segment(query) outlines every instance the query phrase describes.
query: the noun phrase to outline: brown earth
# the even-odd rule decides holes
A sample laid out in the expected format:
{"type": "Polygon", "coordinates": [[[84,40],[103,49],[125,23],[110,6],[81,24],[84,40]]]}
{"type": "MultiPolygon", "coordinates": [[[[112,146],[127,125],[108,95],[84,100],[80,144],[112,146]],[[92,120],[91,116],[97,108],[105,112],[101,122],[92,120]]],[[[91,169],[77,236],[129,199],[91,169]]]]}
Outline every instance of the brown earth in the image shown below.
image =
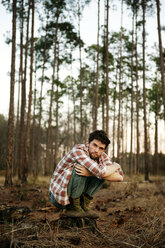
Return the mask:
{"type": "Polygon", "coordinates": [[[32,185],[20,186],[16,185],[10,188],[0,187],[0,248],[17,248],[21,247],[32,248],[52,247],[63,248],[67,247],[72,248],[76,247],[83,248],[88,248],[96,247],[100,248],[115,247],[135,247],[146,248],[150,247],[161,248],[165,248],[165,181],[159,181],[151,182],[126,182],[105,184],[105,187],[100,190],[95,197],[91,205],[92,209],[98,212],[100,216],[96,221],[96,226],[94,222],[86,224],[81,223],[71,227],[65,225],[59,219],[59,214],[49,201],[48,192],[48,184],[44,185],[32,185]]]}

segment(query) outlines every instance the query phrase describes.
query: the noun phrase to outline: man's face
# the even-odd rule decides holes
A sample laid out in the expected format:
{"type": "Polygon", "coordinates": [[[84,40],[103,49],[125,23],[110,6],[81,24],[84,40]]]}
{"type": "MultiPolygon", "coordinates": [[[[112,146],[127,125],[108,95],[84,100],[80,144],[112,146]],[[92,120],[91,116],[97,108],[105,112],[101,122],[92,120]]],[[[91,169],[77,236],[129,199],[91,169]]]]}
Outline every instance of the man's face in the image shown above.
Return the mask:
{"type": "Polygon", "coordinates": [[[96,139],[92,140],[89,144],[89,153],[91,158],[95,160],[97,160],[102,154],[105,150],[106,145],[104,144],[100,141],[96,139]]]}

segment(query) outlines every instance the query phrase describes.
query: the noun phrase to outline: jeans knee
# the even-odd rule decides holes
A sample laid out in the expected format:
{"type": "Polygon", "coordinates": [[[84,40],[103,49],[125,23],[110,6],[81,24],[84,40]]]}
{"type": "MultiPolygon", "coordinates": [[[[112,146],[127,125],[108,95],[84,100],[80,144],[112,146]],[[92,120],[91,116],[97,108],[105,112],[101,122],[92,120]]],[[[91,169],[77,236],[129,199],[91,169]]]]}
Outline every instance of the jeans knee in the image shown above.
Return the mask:
{"type": "Polygon", "coordinates": [[[81,195],[84,191],[86,183],[87,178],[82,176],[77,175],[75,169],[72,174],[71,178],[68,185],[68,196],[70,196],[74,198],[80,197],[81,195]]]}

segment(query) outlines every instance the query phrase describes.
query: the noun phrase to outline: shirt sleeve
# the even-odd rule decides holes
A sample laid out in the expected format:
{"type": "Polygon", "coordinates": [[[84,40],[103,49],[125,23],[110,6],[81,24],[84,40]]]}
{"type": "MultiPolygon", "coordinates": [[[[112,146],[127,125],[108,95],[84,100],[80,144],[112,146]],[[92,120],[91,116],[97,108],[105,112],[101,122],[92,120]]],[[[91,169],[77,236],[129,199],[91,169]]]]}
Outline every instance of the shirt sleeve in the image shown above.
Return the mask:
{"type": "Polygon", "coordinates": [[[103,165],[105,164],[99,164],[89,157],[89,155],[83,149],[77,148],[73,148],[72,151],[72,158],[74,162],[74,163],[79,164],[87,168],[92,174],[98,178],[102,178],[104,175],[106,171],[106,166],[103,165]]]}

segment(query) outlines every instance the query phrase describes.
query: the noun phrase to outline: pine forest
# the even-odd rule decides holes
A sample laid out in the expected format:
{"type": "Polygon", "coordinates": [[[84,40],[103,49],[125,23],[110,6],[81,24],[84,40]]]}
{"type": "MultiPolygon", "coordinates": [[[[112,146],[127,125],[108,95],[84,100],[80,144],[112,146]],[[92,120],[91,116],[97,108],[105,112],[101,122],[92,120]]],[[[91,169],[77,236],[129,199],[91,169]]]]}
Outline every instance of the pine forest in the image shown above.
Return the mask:
{"type": "Polygon", "coordinates": [[[9,114],[7,118],[0,114],[0,131],[1,135],[0,148],[0,170],[5,170],[5,186],[12,185],[14,176],[22,183],[26,183],[30,175],[37,177],[38,175],[47,176],[51,175],[58,162],[74,145],[86,142],[89,134],[93,130],[102,129],[107,132],[111,140],[110,149],[107,151],[112,160],[121,164],[125,174],[130,176],[142,174],[146,181],[150,179],[150,175],[162,175],[165,171],[165,130],[164,126],[165,114],[165,51],[163,41],[165,27],[161,15],[162,0],[122,0],[118,1],[106,0],[45,0],[41,1],[35,0],[2,0],[1,3],[5,9],[12,17],[12,21],[9,34],[5,41],[11,48],[10,88],[9,114]],[[95,42],[87,46],[82,37],[82,20],[85,9],[90,7],[91,2],[95,2],[96,9],[95,28],[95,42]],[[147,23],[150,17],[155,18],[156,26],[157,42],[153,43],[149,50],[149,42],[152,43],[147,28],[147,23]],[[116,11],[118,14],[117,18],[120,23],[120,30],[113,30],[113,24],[115,20],[111,19],[111,13],[116,11]],[[129,28],[123,24],[127,14],[129,21],[129,28]]]}

